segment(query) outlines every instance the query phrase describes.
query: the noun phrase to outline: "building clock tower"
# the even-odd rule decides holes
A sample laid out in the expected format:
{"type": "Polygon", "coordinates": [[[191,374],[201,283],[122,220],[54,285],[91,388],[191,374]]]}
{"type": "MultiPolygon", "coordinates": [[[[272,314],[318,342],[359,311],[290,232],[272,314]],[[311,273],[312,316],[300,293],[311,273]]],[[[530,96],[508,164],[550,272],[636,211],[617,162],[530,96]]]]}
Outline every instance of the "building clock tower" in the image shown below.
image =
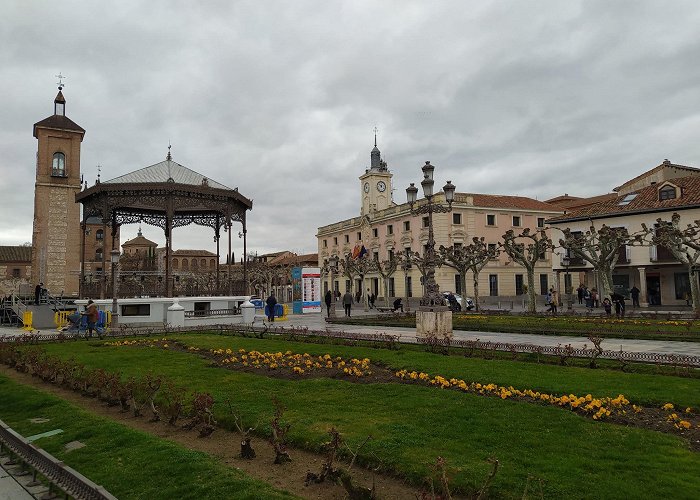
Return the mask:
{"type": "Polygon", "coordinates": [[[377,147],[376,134],[375,130],[375,138],[374,147],[371,152],[371,165],[359,179],[361,191],[361,215],[368,215],[376,211],[384,210],[392,205],[392,187],[391,182],[393,174],[388,171],[386,162],[381,159],[381,154],[377,147]]]}
{"type": "Polygon", "coordinates": [[[80,158],[81,144],[86,131],[65,115],[65,100],[61,84],[54,102],[54,114],[33,125],[33,135],[38,141],[34,203],[34,213],[32,243],[32,278],[34,285],[42,281],[51,294],[58,295],[77,296],[79,291],[80,251],[81,240],[80,205],[75,202],[75,195],[81,190],[80,158]]]}

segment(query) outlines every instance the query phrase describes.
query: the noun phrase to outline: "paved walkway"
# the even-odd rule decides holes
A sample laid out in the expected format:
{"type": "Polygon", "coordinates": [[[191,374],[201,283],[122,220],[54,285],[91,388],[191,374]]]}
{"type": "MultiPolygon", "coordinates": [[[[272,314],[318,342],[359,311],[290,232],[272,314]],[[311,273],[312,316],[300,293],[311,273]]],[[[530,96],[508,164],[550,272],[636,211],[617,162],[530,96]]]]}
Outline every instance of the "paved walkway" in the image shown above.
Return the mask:
{"type": "MultiPolygon", "coordinates": [[[[544,346],[553,346],[570,344],[575,348],[581,348],[585,343],[591,348],[591,343],[586,337],[527,334],[454,330],[454,337],[463,340],[472,340],[479,339],[483,341],[510,343],[523,343],[544,346]]],[[[382,327],[325,323],[325,309],[323,314],[290,315],[288,320],[274,323],[281,326],[304,326],[314,330],[322,330],[341,331],[355,333],[371,333],[384,332],[399,336],[403,342],[416,342],[415,328],[382,327]]],[[[700,342],[665,341],[660,340],[612,339],[605,339],[602,344],[603,349],[617,350],[621,349],[628,352],[649,352],[663,354],[675,354],[700,356],[700,342]]],[[[364,311],[362,307],[353,306],[352,317],[358,317],[376,315],[376,310],[364,311]]],[[[22,332],[20,328],[1,326],[0,335],[15,335],[22,332]]],[[[338,306],[336,313],[337,317],[342,317],[344,313],[342,307],[338,306]]],[[[256,319],[256,324],[265,318],[259,315],[256,319]]]]}
{"type": "MultiPolygon", "coordinates": [[[[8,459],[5,458],[0,461],[0,500],[34,500],[37,498],[31,494],[6,470],[5,466],[1,465],[8,459]]],[[[42,494],[46,492],[46,488],[43,488],[42,494]]]]}

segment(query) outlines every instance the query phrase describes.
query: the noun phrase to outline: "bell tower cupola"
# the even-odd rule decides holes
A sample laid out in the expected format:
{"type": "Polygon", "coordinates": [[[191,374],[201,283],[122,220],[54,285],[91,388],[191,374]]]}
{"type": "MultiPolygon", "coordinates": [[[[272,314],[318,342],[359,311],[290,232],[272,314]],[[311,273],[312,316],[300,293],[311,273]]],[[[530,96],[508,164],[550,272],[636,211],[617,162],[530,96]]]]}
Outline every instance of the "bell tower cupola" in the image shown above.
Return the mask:
{"type": "Polygon", "coordinates": [[[368,215],[377,211],[383,210],[393,205],[392,194],[391,180],[393,176],[388,170],[386,161],[381,158],[381,153],[377,146],[377,130],[375,127],[374,141],[374,145],[370,155],[370,168],[366,169],[364,174],[359,178],[361,182],[361,215],[368,215]]]}
{"type": "Polygon", "coordinates": [[[65,99],[62,92],[63,84],[59,82],[59,90],[54,100],[54,114],[34,124],[32,133],[37,140],[37,146],[32,244],[32,280],[36,283],[43,282],[51,293],[77,297],[79,284],[81,231],[80,205],[75,201],[75,196],[81,189],[80,156],[85,130],[65,115],[65,99]]]}

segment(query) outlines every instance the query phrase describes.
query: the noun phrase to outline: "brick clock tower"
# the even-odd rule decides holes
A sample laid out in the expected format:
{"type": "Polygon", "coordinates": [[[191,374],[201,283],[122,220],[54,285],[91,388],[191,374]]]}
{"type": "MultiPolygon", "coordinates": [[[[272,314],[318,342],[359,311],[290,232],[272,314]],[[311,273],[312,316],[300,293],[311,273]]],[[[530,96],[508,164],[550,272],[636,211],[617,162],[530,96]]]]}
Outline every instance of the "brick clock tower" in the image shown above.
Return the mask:
{"type": "Polygon", "coordinates": [[[85,130],[68,118],[65,113],[66,102],[59,85],[59,91],[54,101],[54,114],[33,125],[33,135],[38,141],[34,203],[34,213],[32,243],[32,279],[34,284],[42,282],[52,295],[78,296],[79,291],[80,251],[81,241],[80,206],[75,200],[75,195],[81,190],[80,152],[85,130]]]}

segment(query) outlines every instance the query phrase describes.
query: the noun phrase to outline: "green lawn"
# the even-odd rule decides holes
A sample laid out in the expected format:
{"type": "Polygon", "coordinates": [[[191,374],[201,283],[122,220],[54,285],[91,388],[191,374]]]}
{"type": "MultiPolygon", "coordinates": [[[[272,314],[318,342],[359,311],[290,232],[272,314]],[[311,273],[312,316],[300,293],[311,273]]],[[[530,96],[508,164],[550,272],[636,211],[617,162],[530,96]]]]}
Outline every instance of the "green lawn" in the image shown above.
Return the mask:
{"type": "MultiPolygon", "coordinates": [[[[654,319],[648,318],[630,318],[622,320],[594,317],[560,315],[555,317],[547,315],[534,316],[522,314],[505,315],[455,314],[453,318],[453,328],[457,330],[559,335],[587,336],[591,334],[605,338],[622,338],[660,340],[700,341],[700,322],[696,321],[654,319]]],[[[338,318],[333,322],[340,323],[385,326],[415,327],[415,315],[401,316],[382,315],[368,317],[338,318]]]]}
{"type": "Polygon", "coordinates": [[[241,499],[273,499],[296,498],[289,494],[274,490],[270,485],[252,479],[241,472],[218,462],[207,454],[187,449],[173,443],[93,415],[45,392],[19,384],[0,375],[0,392],[2,399],[0,418],[22,435],[28,436],[60,428],[63,433],[37,440],[35,444],[105,488],[120,499],[222,498],[241,499]],[[87,446],[67,453],[64,448],[65,444],[75,440],[81,441],[87,446]],[[31,423],[29,419],[35,417],[49,418],[49,422],[38,424],[31,423]]]}
{"type": "MultiPolygon", "coordinates": [[[[396,384],[361,384],[329,379],[285,380],[215,368],[195,355],[151,348],[105,347],[96,342],[46,345],[49,352],[128,375],[154,371],[191,388],[211,392],[218,402],[230,397],[242,408],[249,423],[268,421],[272,412],[271,398],[276,395],[289,409],[285,417],[292,423],[291,438],[295,445],[317,450],[327,438],[326,430],[335,425],[351,443],[357,443],[370,433],[374,438],[362,451],[364,462],[378,463],[418,484],[429,474],[429,467],[438,455],[446,457],[455,486],[468,493],[478,489],[490,466],[484,460],[493,455],[501,461],[502,469],[492,486],[492,497],[520,498],[529,474],[544,479],[546,498],[696,498],[700,488],[700,454],[691,452],[682,438],[651,431],[596,422],[562,409],[417,386],[396,384]]],[[[203,347],[237,348],[363,357],[397,368],[409,368],[448,376],[557,393],[591,393],[595,396],[624,394],[633,402],[659,404],[666,401],[697,407],[700,402],[700,381],[693,379],[457,357],[447,357],[403,348],[399,351],[296,343],[210,335],[179,335],[186,343],[203,347]]],[[[222,404],[214,408],[222,425],[231,425],[222,404]]],[[[270,432],[261,425],[259,431],[270,432]]]]}

